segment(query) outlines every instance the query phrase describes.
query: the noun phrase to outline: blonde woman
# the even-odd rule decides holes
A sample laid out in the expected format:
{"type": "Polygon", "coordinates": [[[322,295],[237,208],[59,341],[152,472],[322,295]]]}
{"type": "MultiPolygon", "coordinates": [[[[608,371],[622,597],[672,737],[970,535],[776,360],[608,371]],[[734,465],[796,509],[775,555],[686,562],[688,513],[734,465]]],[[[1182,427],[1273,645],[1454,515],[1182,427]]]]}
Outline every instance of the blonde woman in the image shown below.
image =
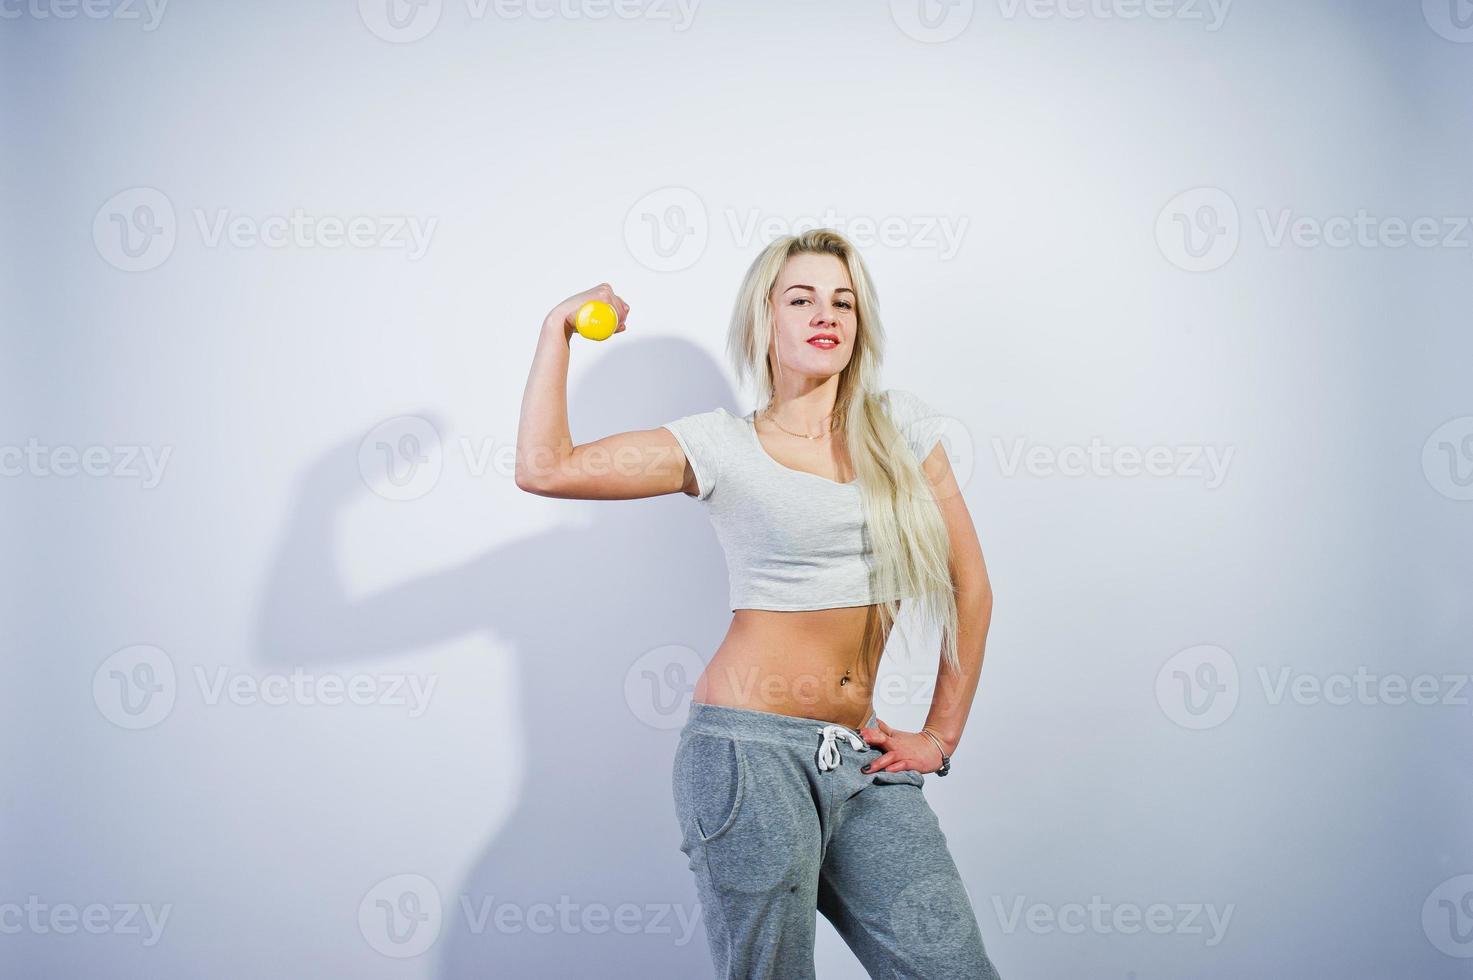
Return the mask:
{"type": "Polygon", "coordinates": [[[614,304],[622,332],[629,308],[606,284],[571,297],[549,313],[525,394],[518,441],[517,485],[533,493],[562,498],[621,499],[683,492],[705,506],[726,555],[733,617],[729,631],[697,682],[673,763],[672,794],[718,977],[811,979],[817,911],[825,915],[872,976],[972,980],[997,977],[946,840],[922,791],[925,773],[947,774],[977,688],[993,599],[979,541],[939,437],[942,419],[911,391],[878,387],[885,339],[873,285],[861,256],[841,234],[821,229],[771,242],[747,270],[728,334],[728,352],[740,377],[756,389],[758,408],[741,417],[721,408],[572,446],[564,396],[573,313],[588,299],[614,304]],[[903,599],[915,604],[942,637],[941,663],[926,724],[919,733],[895,729],[873,711],[875,671],[903,599]],[[634,457],[641,465],[605,464],[634,457]]]}

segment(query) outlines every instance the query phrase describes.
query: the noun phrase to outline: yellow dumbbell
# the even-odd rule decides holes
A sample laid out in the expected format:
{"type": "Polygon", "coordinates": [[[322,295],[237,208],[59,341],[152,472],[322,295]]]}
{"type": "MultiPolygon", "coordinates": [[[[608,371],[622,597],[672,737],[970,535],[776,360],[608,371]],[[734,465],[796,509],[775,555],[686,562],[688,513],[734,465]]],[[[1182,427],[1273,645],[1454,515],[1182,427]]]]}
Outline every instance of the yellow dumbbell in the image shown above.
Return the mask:
{"type": "Polygon", "coordinates": [[[618,318],[615,309],[609,304],[595,299],[583,304],[577,311],[574,318],[575,329],[581,335],[590,340],[603,341],[615,332],[618,324],[618,318]]]}

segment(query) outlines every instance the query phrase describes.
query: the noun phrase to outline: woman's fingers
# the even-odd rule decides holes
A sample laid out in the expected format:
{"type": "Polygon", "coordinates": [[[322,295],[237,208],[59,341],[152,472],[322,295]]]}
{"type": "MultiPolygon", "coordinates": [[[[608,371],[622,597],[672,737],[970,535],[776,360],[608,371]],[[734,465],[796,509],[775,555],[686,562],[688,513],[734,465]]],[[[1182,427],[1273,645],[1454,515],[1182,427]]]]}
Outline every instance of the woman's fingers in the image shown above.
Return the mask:
{"type": "Polygon", "coordinates": [[[921,766],[917,763],[901,758],[894,751],[882,755],[865,766],[862,771],[872,773],[883,771],[888,772],[895,772],[909,770],[921,771],[921,766]]]}
{"type": "Polygon", "coordinates": [[[600,284],[591,291],[597,299],[607,303],[615,309],[617,323],[616,332],[622,331],[630,308],[625,301],[614,292],[610,284],[606,282],[600,284]]]}

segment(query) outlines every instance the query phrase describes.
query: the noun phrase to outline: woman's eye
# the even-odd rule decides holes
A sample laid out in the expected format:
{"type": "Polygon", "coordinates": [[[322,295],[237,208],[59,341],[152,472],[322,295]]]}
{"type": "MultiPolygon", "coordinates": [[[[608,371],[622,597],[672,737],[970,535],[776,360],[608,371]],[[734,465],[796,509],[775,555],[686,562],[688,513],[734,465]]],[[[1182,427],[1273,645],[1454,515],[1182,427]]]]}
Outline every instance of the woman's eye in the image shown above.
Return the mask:
{"type": "MultiPolygon", "coordinates": [[[[835,305],[837,305],[845,309],[851,309],[853,308],[851,303],[847,301],[840,301],[835,305]]],[[[791,304],[796,305],[800,303],[812,302],[805,297],[800,297],[793,300],[791,304]]]]}

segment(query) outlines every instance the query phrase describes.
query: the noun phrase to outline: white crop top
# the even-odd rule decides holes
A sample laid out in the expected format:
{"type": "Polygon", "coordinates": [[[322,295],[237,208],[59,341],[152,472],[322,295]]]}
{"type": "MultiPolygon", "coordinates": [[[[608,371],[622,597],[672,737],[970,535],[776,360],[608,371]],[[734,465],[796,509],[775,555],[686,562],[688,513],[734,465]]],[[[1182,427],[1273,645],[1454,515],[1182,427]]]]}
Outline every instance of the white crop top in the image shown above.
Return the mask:
{"type": "MultiPolygon", "coordinates": [[[[873,556],[865,531],[860,492],[856,482],[842,483],[786,466],[769,455],[758,440],[752,414],[737,416],[719,408],[662,424],[675,435],[697,478],[698,497],[705,505],[728,564],[730,609],[811,610],[865,605],[907,596],[874,596],[871,579],[873,556]]],[[[886,389],[881,402],[918,460],[924,460],[939,440],[946,421],[917,396],[903,389],[886,389]]]]}

